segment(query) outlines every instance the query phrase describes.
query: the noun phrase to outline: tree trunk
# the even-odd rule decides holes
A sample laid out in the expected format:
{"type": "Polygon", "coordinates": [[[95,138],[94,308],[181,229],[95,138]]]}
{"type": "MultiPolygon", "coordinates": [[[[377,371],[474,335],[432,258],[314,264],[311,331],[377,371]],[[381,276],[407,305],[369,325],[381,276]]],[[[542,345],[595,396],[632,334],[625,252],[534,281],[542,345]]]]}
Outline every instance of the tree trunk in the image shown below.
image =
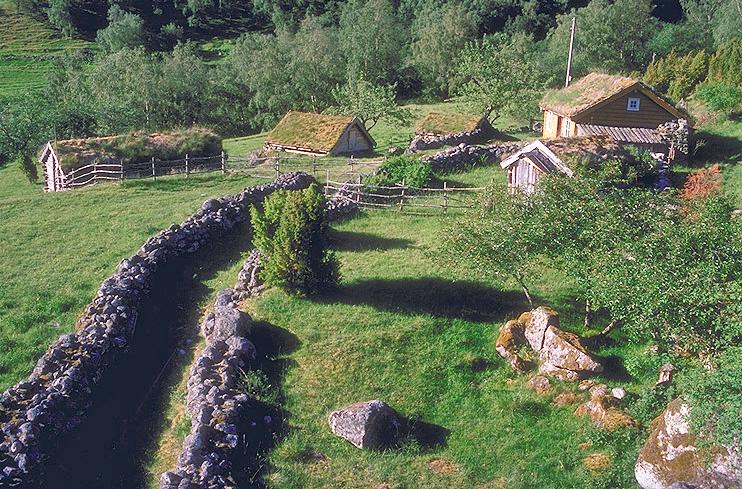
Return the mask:
{"type": "Polygon", "coordinates": [[[523,291],[528,301],[531,308],[533,308],[534,304],[528,288],[525,283],[521,276],[517,276],[517,280],[523,291]]]}
{"type": "Polygon", "coordinates": [[[604,336],[608,334],[612,331],[617,327],[620,325],[619,321],[614,319],[601,331],[600,335],[604,336]]]}
{"type": "Polygon", "coordinates": [[[589,299],[585,299],[585,306],[584,327],[587,329],[591,327],[592,321],[592,312],[589,299]]]}

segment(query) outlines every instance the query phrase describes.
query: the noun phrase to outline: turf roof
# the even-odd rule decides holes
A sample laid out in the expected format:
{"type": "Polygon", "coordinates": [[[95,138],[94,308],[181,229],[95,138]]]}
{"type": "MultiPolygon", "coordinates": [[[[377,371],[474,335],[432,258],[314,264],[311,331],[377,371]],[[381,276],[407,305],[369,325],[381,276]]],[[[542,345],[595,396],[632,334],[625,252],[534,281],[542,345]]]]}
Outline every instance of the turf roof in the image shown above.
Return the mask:
{"type": "Polygon", "coordinates": [[[293,111],[289,111],[269,134],[266,139],[266,143],[307,149],[319,152],[329,152],[336,144],[354,117],[350,116],[340,116],[293,111]]]}
{"type": "Polygon", "coordinates": [[[475,116],[458,114],[434,112],[430,112],[417,123],[415,130],[416,134],[448,134],[472,131],[478,127],[483,118],[482,116],[475,116]]]}
{"type": "Polygon", "coordinates": [[[541,107],[559,114],[570,117],[615,95],[638,83],[635,79],[619,76],[600,73],[590,73],[590,74],[573,83],[568,87],[559,90],[548,92],[541,101],[541,107]]]}

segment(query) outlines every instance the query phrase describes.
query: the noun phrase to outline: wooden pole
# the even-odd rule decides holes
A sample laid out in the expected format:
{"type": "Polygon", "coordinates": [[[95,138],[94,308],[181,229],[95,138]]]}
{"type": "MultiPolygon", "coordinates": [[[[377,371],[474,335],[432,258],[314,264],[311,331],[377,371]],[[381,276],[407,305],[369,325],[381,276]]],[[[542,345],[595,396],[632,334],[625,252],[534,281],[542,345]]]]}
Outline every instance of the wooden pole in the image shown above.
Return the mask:
{"type": "Polygon", "coordinates": [[[188,179],[189,175],[189,156],[187,153],[185,156],[185,170],[186,176],[188,179]]]}
{"type": "Polygon", "coordinates": [[[226,174],[226,160],[225,153],[223,150],[221,153],[221,170],[223,174],[226,174]]]}
{"type": "Polygon", "coordinates": [[[329,168],[327,169],[326,170],[326,182],[325,182],[327,185],[330,181],[330,172],[329,168]]]}
{"type": "Polygon", "coordinates": [[[278,157],[275,162],[274,165],[275,174],[275,178],[278,178],[280,175],[280,157],[278,157]]]}
{"type": "Polygon", "coordinates": [[[155,159],[153,156],[151,159],[151,167],[153,180],[157,181],[156,180],[155,163],[155,159]]]}
{"type": "Polygon", "coordinates": [[[124,179],[123,161],[124,160],[120,160],[120,180],[123,181],[124,179]]]}
{"type": "Polygon", "coordinates": [[[570,37],[569,52],[568,54],[567,69],[565,81],[565,87],[569,86],[571,79],[571,70],[573,49],[574,41],[576,26],[576,17],[572,18],[570,37]]]}
{"type": "Polygon", "coordinates": [[[402,179],[402,184],[400,198],[399,207],[399,211],[402,212],[404,203],[405,195],[405,179],[402,179]]]}
{"type": "Polygon", "coordinates": [[[443,188],[444,186],[443,200],[444,198],[444,214],[447,214],[448,206],[448,196],[447,189],[448,191],[447,182],[444,181],[443,188]]]}
{"type": "Polygon", "coordinates": [[[362,190],[361,185],[362,181],[362,177],[359,173],[358,178],[358,183],[356,199],[356,203],[359,205],[360,205],[361,197],[361,192],[362,190]]]}
{"type": "Polygon", "coordinates": [[[312,161],[312,166],[313,176],[317,177],[316,176],[317,169],[316,156],[313,156],[312,161]]]}

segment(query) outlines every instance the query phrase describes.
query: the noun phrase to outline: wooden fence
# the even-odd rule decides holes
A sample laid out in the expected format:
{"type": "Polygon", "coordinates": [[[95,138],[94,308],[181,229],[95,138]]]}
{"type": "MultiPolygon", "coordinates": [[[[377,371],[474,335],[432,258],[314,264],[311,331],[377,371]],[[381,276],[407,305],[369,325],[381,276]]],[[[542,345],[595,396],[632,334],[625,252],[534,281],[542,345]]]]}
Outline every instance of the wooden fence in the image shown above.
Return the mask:
{"type": "Polygon", "coordinates": [[[471,188],[467,187],[451,187],[444,181],[442,188],[423,188],[408,186],[404,184],[393,186],[380,186],[364,184],[360,178],[355,182],[347,182],[343,183],[329,180],[325,183],[325,197],[337,197],[355,201],[360,208],[371,209],[388,209],[410,214],[422,215],[447,214],[452,211],[467,209],[473,207],[476,194],[484,190],[484,187],[471,188]]]}
{"type": "Polygon", "coordinates": [[[190,157],[174,160],[157,160],[153,158],[147,162],[128,164],[95,163],[78,168],[61,175],[55,188],[62,190],[72,189],[104,181],[144,178],[151,178],[155,180],[159,177],[184,173],[187,178],[190,174],[212,172],[235,173],[268,180],[272,180],[283,173],[300,171],[312,174],[320,181],[332,179],[344,181],[373,174],[383,162],[383,159],[367,160],[359,160],[354,158],[285,156],[258,158],[243,157],[229,158],[223,151],[220,155],[201,157],[190,157]]]}

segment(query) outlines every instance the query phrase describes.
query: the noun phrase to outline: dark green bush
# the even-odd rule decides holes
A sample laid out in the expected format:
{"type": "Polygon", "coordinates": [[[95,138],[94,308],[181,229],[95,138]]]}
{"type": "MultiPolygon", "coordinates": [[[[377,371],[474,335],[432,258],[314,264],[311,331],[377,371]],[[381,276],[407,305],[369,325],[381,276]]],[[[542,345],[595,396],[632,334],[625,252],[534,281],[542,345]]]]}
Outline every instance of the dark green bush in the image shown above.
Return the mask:
{"type": "Polygon", "coordinates": [[[251,209],[252,223],[254,230],[253,244],[267,257],[261,276],[268,284],[298,295],[311,295],[335,287],[339,280],[339,265],[335,256],[327,247],[327,223],[324,197],[315,183],[303,191],[278,191],[266,199],[262,211],[256,208],[251,209]]]}
{"type": "Polygon", "coordinates": [[[366,182],[371,185],[386,186],[391,186],[403,183],[408,186],[423,188],[433,180],[434,176],[430,166],[416,158],[405,156],[398,156],[390,158],[381,165],[377,174],[367,179],[366,182]]]}
{"type": "Polygon", "coordinates": [[[742,110],[742,90],[734,85],[723,83],[707,82],[700,86],[696,93],[697,96],[704,101],[711,110],[729,113],[736,112],[742,110]]]}

